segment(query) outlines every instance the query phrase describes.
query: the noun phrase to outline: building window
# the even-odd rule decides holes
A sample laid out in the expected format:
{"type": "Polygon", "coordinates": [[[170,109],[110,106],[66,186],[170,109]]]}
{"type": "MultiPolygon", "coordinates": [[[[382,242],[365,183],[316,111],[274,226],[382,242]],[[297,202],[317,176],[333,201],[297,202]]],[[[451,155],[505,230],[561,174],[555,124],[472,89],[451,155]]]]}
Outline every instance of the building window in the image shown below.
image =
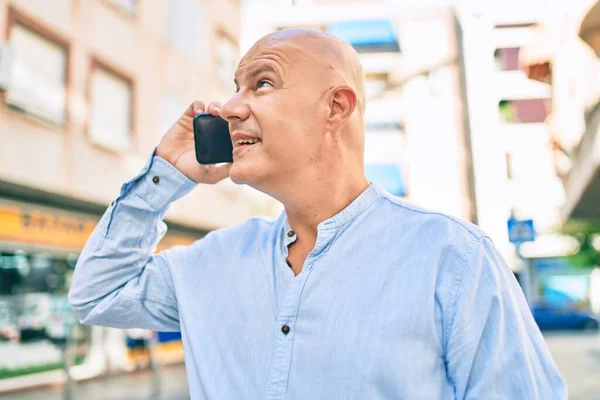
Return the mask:
{"type": "Polygon", "coordinates": [[[95,143],[113,150],[121,151],[129,149],[131,145],[132,107],[132,87],[128,81],[105,69],[98,67],[93,69],[91,80],[91,109],[89,134],[91,140],[95,143]]]}
{"type": "Polygon", "coordinates": [[[401,166],[394,164],[367,164],[365,167],[365,175],[369,181],[378,185],[390,193],[395,196],[406,196],[406,190],[403,168],[401,166]]]}
{"type": "Polygon", "coordinates": [[[500,48],[495,51],[494,55],[496,63],[498,70],[503,71],[510,71],[519,70],[519,47],[514,47],[512,48],[500,48]]]}
{"type": "Polygon", "coordinates": [[[232,87],[236,69],[240,59],[239,51],[235,43],[225,35],[219,35],[216,42],[217,66],[217,73],[219,80],[224,87],[232,87]]]}
{"type": "Polygon", "coordinates": [[[393,120],[394,115],[387,119],[381,118],[366,123],[365,151],[365,175],[369,181],[379,185],[392,194],[396,196],[407,196],[407,170],[408,166],[406,162],[406,140],[401,122],[393,120]]]}
{"type": "Polygon", "coordinates": [[[11,73],[11,79],[6,97],[8,105],[32,114],[59,125],[63,125],[65,118],[67,53],[66,49],[29,29],[18,24],[12,25],[10,42],[14,52],[14,58],[11,73]]]}
{"type": "Polygon", "coordinates": [[[550,107],[548,103],[550,99],[525,99],[521,100],[501,100],[499,104],[499,110],[503,123],[541,123],[545,122],[546,118],[549,113],[550,107]]]}
{"type": "Polygon", "coordinates": [[[117,8],[119,11],[131,17],[135,16],[136,6],[136,1],[134,0],[103,0],[117,8]]]}
{"type": "Polygon", "coordinates": [[[208,53],[209,23],[205,6],[195,0],[178,0],[176,1],[170,1],[165,12],[166,18],[166,40],[175,48],[191,60],[206,65],[209,61],[208,53]]]}

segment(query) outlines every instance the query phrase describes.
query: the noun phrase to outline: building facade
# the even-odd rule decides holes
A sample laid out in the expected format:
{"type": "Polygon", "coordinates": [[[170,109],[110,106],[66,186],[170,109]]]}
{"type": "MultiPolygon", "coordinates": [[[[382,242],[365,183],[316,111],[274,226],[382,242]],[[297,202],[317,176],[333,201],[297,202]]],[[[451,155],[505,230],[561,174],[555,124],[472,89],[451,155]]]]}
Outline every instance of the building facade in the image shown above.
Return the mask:
{"type": "MultiPolygon", "coordinates": [[[[234,91],[233,76],[240,57],[240,32],[241,4],[236,0],[213,2],[198,0],[159,1],[119,0],[55,0],[48,2],[25,0],[1,0],[0,7],[0,344],[0,391],[22,385],[27,381],[10,379],[28,372],[56,369],[62,362],[59,343],[75,323],[66,304],[66,294],[77,255],[108,204],[118,195],[121,185],[141,169],[164,133],[194,100],[225,102],[234,91]]],[[[199,185],[193,192],[173,205],[165,217],[170,230],[156,249],[193,242],[210,230],[241,221],[254,214],[274,214],[280,210],[278,203],[252,190],[225,181],[217,185],[199,185]]],[[[85,354],[97,354],[95,365],[86,371],[80,368],[80,375],[105,372],[107,364],[102,331],[82,329],[83,343],[77,361],[87,363],[93,358],[85,354]]],[[[39,375],[34,375],[28,382],[41,383],[39,375]]]]}
{"type": "Polygon", "coordinates": [[[550,135],[556,170],[564,185],[565,199],[560,211],[560,224],[563,231],[578,235],[578,242],[570,254],[577,254],[570,258],[576,260],[576,266],[553,262],[554,266],[543,268],[537,281],[539,287],[550,286],[555,290],[562,288],[563,297],[577,304],[578,308],[587,308],[596,313],[600,312],[600,297],[599,264],[591,254],[600,252],[600,142],[598,131],[600,116],[599,110],[600,98],[600,47],[598,39],[600,30],[600,5],[595,0],[580,0],[568,4],[550,3],[542,19],[536,27],[536,34],[532,45],[520,54],[521,67],[531,79],[551,83],[551,113],[545,122],[550,135]],[[569,288],[579,288],[575,293],[569,293],[569,288]]]}
{"type": "MultiPolygon", "coordinates": [[[[566,199],[562,212],[563,221],[586,221],[598,224],[600,216],[600,141],[598,134],[600,91],[600,62],[598,58],[600,54],[600,5],[594,0],[578,0],[568,7],[557,4],[550,8],[542,26],[548,33],[546,38],[550,51],[547,60],[549,67],[545,75],[535,77],[539,79],[551,79],[554,87],[553,97],[556,103],[553,109],[553,118],[549,122],[549,127],[552,131],[556,149],[562,162],[557,165],[564,180],[566,199]]],[[[526,68],[533,72],[535,63],[524,60],[526,68]]]]}
{"type": "Polygon", "coordinates": [[[472,140],[478,212],[481,227],[492,236],[518,278],[530,303],[534,305],[541,289],[536,259],[552,259],[569,255],[576,246],[572,238],[559,234],[562,222],[561,213],[565,200],[565,193],[560,175],[557,169],[552,134],[547,122],[553,119],[553,86],[549,80],[533,80],[522,68],[520,59],[527,53],[532,58],[539,58],[544,50],[539,43],[539,24],[545,16],[548,4],[543,0],[526,3],[511,1],[500,4],[465,5],[459,8],[464,31],[466,79],[472,140]],[[534,227],[532,241],[520,242],[514,231],[508,232],[516,220],[522,226],[534,227]]]}

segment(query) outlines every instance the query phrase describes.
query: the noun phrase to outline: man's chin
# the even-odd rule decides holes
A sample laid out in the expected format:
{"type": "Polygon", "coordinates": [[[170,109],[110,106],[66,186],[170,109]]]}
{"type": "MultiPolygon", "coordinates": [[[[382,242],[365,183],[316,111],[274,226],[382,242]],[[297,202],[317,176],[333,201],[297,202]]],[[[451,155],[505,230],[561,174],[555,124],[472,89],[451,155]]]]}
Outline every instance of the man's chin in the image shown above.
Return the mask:
{"type": "Polygon", "coordinates": [[[247,182],[244,178],[236,174],[231,174],[230,172],[230,180],[236,184],[246,184],[247,182]]]}
{"type": "Polygon", "coordinates": [[[230,170],[230,177],[231,181],[237,184],[246,184],[250,185],[257,178],[255,169],[247,166],[242,162],[234,162],[230,170]]]}

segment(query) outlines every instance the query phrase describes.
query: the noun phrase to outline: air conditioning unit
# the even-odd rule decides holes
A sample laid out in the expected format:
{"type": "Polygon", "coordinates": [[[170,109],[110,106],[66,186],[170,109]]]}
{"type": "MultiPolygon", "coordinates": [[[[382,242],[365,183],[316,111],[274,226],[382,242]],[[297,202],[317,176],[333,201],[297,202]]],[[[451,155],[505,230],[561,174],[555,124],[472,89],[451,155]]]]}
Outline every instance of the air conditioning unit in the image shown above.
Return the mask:
{"type": "Polygon", "coordinates": [[[0,91],[5,91],[9,88],[10,80],[11,70],[14,58],[14,51],[12,47],[7,43],[0,43],[0,91]]]}

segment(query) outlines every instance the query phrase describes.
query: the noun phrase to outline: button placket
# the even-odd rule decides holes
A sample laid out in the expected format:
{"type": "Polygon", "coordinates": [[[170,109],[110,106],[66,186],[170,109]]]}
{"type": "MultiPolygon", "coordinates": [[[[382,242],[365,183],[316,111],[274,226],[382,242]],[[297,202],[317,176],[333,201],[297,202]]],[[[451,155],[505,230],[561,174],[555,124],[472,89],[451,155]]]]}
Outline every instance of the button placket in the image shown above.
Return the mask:
{"type": "Polygon", "coordinates": [[[282,303],[278,320],[278,333],[275,337],[267,391],[267,399],[284,399],[285,395],[291,362],[295,332],[294,327],[296,320],[300,301],[304,286],[310,276],[310,271],[303,275],[303,279],[294,279],[290,283],[282,303]]]}
{"type": "MultiPolygon", "coordinates": [[[[307,283],[321,254],[328,246],[335,237],[335,229],[319,229],[315,246],[307,257],[301,274],[289,280],[289,285],[286,292],[281,301],[281,305],[277,322],[276,333],[274,339],[266,398],[271,400],[278,399],[284,399],[286,394],[292,357],[294,340],[296,332],[297,315],[304,287],[307,283]]],[[[283,255],[287,257],[287,246],[291,240],[289,233],[294,231],[287,225],[279,239],[283,242],[282,249],[283,255]]],[[[288,266],[285,272],[291,272],[288,266]]],[[[282,261],[283,266],[287,264],[282,261]]]]}

